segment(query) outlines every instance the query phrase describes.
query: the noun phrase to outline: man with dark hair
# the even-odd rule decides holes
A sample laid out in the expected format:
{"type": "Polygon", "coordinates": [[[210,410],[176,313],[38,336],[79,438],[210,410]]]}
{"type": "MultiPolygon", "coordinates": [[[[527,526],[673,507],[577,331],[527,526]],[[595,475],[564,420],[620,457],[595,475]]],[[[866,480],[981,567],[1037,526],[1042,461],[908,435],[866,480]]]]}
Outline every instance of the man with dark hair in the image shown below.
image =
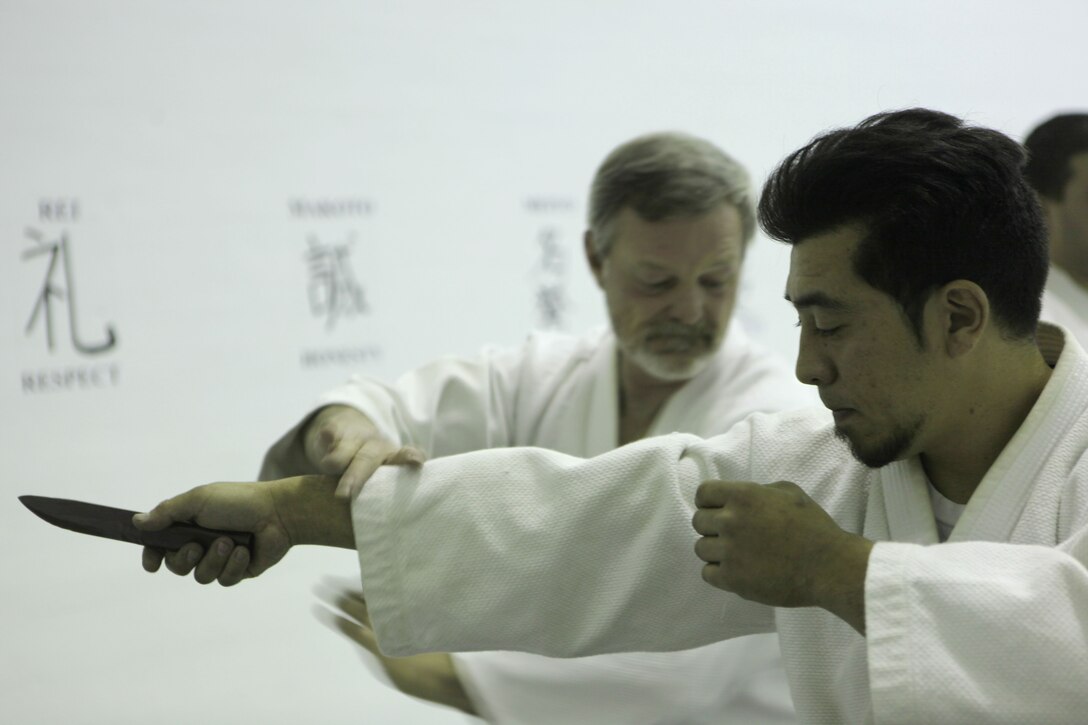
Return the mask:
{"type": "Polygon", "coordinates": [[[981,723],[1075,722],[1088,710],[1088,354],[1059,328],[1033,324],[1046,270],[1045,231],[1037,201],[1022,174],[1023,150],[1008,137],[938,112],[916,109],[874,116],[858,126],[825,133],[785,160],[768,181],[760,208],[768,230],[792,245],[786,295],[799,315],[798,379],[817,387],[826,410],[753,416],[709,441],[682,434],[644,440],[586,461],[539,449],[493,450],[434,460],[418,468],[382,467],[352,501],[337,500],[334,481],[307,477],[264,484],[214,484],[171,499],[137,520],[147,529],[194,517],[203,525],[258,532],[252,560],[244,548],[234,561],[210,551],[198,565],[227,585],[264,572],[295,542],[356,547],[376,633],[387,653],[509,648],[569,657],[600,652],[677,649],[756,632],[778,631],[797,711],[803,721],[826,723],[981,723]],[[1021,288],[1013,286],[991,258],[1018,270],[1021,288]]]}
{"type": "Polygon", "coordinates": [[[1029,153],[1026,175],[1038,195],[1044,211],[1049,237],[1052,268],[1043,300],[1042,319],[1061,324],[1074,334],[1082,344],[1088,344],[1088,113],[1068,113],[1055,116],[1035,128],[1023,142],[1029,153]]]}

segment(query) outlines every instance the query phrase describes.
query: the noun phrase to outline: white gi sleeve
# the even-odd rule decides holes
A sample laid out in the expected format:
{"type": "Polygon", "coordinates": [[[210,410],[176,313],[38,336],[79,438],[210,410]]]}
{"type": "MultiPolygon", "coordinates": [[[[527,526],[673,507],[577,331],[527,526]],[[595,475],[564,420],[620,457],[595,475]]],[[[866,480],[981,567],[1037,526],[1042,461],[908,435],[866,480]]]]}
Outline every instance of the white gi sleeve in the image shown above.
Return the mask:
{"type": "Polygon", "coordinates": [[[392,386],[362,375],[353,376],[349,383],[324,395],[321,404],[341,403],[353,406],[368,416],[385,436],[403,445],[415,445],[434,457],[509,445],[518,388],[520,383],[522,356],[519,351],[488,350],[473,359],[447,357],[432,362],[402,376],[392,386]]]}
{"type": "Polygon", "coordinates": [[[692,552],[697,535],[691,526],[695,488],[706,478],[744,480],[748,473],[748,426],[742,424],[710,442],[683,433],[644,440],[587,461],[543,449],[518,448],[477,452],[429,461],[420,470],[384,467],[368,482],[352,506],[363,587],[378,640],[386,654],[403,655],[426,651],[468,651],[513,649],[566,657],[621,651],[655,651],[687,649],[729,637],[773,630],[773,610],[710,587],[701,578],[702,564],[692,552]]]}
{"type": "Polygon", "coordinates": [[[948,543],[935,546],[880,542],[873,548],[866,579],[866,617],[869,672],[876,723],[1070,723],[1088,715],[1088,528],[1056,548],[989,542],[948,543]]]}
{"type": "Polygon", "coordinates": [[[638,652],[558,659],[511,651],[459,653],[452,655],[457,672],[482,718],[503,725],[550,725],[554,723],[592,723],[596,725],[703,725],[722,722],[785,725],[798,722],[784,676],[776,635],[756,634],[678,652],[638,652]]]}
{"type": "Polygon", "coordinates": [[[335,404],[349,405],[363,412],[386,438],[403,445],[415,445],[432,457],[509,445],[522,374],[522,361],[530,346],[526,345],[524,350],[485,350],[478,358],[468,359],[449,357],[434,361],[402,376],[392,386],[366,375],[354,375],[346,383],[323,394],[312,411],[276,442],[265,455],[259,476],[262,481],[300,474],[299,462],[304,460],[301,438],[304,427],[319,408],[335,404]]]}

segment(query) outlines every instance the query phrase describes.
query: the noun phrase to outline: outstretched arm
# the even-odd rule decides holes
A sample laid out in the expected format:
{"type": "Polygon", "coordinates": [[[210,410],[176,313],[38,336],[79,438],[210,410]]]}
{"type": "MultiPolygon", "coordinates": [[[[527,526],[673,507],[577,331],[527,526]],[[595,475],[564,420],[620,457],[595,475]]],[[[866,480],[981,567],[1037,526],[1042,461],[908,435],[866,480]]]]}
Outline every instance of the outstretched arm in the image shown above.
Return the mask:
{"type": "MultiPolygon", "coordinates": [[[[699,576],[699,563],[691,551],[697,536],[691,527],[695,486],[704,478],[700,457],[689,450],[709,445],[693,436],[675,435],[635,443],[589,461],[541,449],[504,449],[433,459],[416,472],[385,467],[365,487],[352,506],[363,587],[378,639],[387,655],[402,656],[428,651],[468,651],[518,649],[553,656],[578,656],[608,652],[686,649],[733,636],[770,631],[772,611],[708,587],[699,576]]],[[[729,462],[723,453],[713,471],[720,476],[748,469],[742,455],[729,462]]]]}
{"type": "MultiPolygon", "coordinates": [[[[358,375],[321,396],[322,405],[274,443],[265,455],[259,478],[266,480],[313,473],[341,476],[341,489],[354,494],[387,452],[406,445],[420,450],[419,459],[513,444],[514,411],[525,362],[540,356],[530,344],[520,350],[488,351],[473,359],[441,358],[400,377],[392,386],[367,375],[358,375]]],[[[537,382],[534,388],[548,387],[537,382]]]]}
{"type": "Polygon", "coordinates": [[[231,586],[245,578],[256,577],[278,562],[293,545],[306,544],[354,548],[350,504],[347,499],[335,495],[336,479],[324,476],[302,476],[264,483],[215,483],[201,486],[162,502],[148,513],[134,515],[133,523],[139,528],[150,531],[163,529],[175,522],[185,521],[216,529],[249,532],[255,536],[254,551],[234,546],[229,538],[220,538],[206,553],[199,544],[190,543],[173,553],[145,547],[143,554],[143,567],[150,572],[158,571],[164,559],[169,570],[183,576],[193,572],[199,583],[217,581],[224,586],[231,586]]]}

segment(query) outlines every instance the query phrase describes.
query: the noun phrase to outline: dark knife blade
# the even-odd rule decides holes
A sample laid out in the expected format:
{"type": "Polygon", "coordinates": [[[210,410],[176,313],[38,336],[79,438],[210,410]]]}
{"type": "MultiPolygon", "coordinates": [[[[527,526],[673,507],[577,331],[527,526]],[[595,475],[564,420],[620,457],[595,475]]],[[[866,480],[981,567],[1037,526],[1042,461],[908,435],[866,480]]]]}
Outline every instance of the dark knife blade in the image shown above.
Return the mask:
{"type": "Polygon", "coordinates": [[[72,500],[29,495],[23,495],[18,498],[25,506],[42,519],[56,526],[81,533],[169,550],[177,550],[189,542],[197,542],[206,550],[220,537],[229,537],[238,546],[244,546],[253,551],[253,534],[246,532],[222,531],[211,529],[188,523],[175,523],[160,531],[151,532],[138,529],[132,524],[132,516],[138,512],[72,500]]]}

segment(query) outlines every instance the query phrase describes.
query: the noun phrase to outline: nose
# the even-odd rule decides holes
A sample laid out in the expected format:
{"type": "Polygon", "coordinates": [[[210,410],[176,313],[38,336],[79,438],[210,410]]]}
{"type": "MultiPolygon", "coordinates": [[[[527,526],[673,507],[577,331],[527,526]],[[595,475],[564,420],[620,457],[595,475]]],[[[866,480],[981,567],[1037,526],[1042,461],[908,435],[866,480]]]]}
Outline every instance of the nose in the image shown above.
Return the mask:
{"type": "Polygon", "coordinates": [[[673,291],[670,306],[671,317],[677,321],[689,325],[693,325],[701,321],[704,317],[705,299],[705,292],[697,285],[678,285],[673,291]]]}
{"type": "Polygon", "coordinates": [[[822,348],[820,341],[814,338],[814,334],[803,329],[799,337],[799,345],[795,369],[795,375],[801,383],[808,385],[825,386],[835,381],[835,367],[822,348]]]}

